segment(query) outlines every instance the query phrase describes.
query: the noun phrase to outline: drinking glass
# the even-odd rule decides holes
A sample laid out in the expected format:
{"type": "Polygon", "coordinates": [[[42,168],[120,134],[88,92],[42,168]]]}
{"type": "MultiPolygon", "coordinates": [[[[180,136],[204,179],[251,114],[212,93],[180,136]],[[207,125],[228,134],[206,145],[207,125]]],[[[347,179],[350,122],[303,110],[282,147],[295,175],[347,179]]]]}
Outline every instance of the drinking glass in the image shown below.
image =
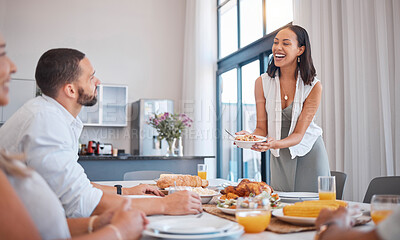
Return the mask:
{"type": "Polygon", "coordinates": [[[371,202],[371,217],[375,224],[378,224],[389,216],[400,203],[400,196],[398,195],[373,195],[371,202]]]}
{"type": "Polygon", "coordinates": [[[336,189],[335,176],[319,176],[318,179],[318,185],[319,199],[322,200],[335,200],[336,198],[336,189]]]}
{"type": "Polygon", "coordinates": [[[243,198],[241,197],[237,199],[236,210],[236,219],[239,224],[243,226],[246,233],[258,233],[264,231],[268,226],[270,222],[271,218],[271,211],[270,204],[268,199],[262,199],[255,197],[249,197],[243,198]]]}
{"type": "Polygon", "coordinates": [[[206,180],[207,178],[207,165],[205,164],[198,164],[197,166],[198,176],[202,179],[206,180]]]}

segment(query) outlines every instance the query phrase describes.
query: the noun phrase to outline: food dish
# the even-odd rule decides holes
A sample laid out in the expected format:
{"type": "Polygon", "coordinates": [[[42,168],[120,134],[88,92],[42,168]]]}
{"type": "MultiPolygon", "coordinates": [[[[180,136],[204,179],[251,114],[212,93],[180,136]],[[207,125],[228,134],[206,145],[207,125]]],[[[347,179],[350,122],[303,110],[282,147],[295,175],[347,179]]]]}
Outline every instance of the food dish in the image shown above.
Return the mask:
{"type": "Polygon", "coordinates": [[[205,204],[211,201],[214,196],[218,196],[220,194],[215,194],[213,195],[200,195],[201,200],[202,204],[205,204]]]}
{"type": "Polygon", "coordinates": [[[276,209],[272,211],[272,215],[283,221],[291,223],[297,225],[314,225],[315,223],[316,218],[302,217],[297,217],[285,216],[283,213],[283,209],[276,209]]]}
{"type": "Polygon", "coordinates": [[[236,209],[229,208],[225,208],[217,206],[218,209],[227,214],[234,215],[235,215],[236,211],[236,209]]]}
{"type": "MultiPolygon", "coordinates": [[[[243,227],[236,223],[230,222],[228,220],[229,228],[222,228],[225,229],[220,231],[214,232],[199,232],[198,229],[196,234],[193,233],[197,231],[193,227],[192,222],[189,223],[188,226],[191,226],[189,232],[183,233],[176,233],[178,234],[162,232],[153,229],[151,223],[148,226],[143,232],[143,236],[148,236],[167,239],[238,239],[244,232],[243,227]]],[[[216,225],[216,221],[211,221],[211,223],[216,225]]],[[[176,221],[181,225],[183,221],[176,221]]],[[[222,222],[219,219],[218,222],[222,222]]],[[[164,220],[160,222],[165,222],[164,220]]]]}
{"type": "MultiPolygon", "coordinates": [[[[314,225],[316,220],[316,218],[310,217],[299,217],[285,216],[283,213],[283,209],[276,209],[272,211],[272,215],[276,217],[280,220],[297,225],[301,225],[303,226],[310,225],[314,225]]],[[[358,213],[354,215],[351,217],[356,218],[362,216],[362,213],[358,213]]]]}
{"type": "Polygon", "coordinates": [[[173,186],[180,186],[199,187],[207,187],[208,185],[208,181],[200,178],[199,176],[186,175],[178,174],[161,174],[159,179],[157,181],[157,186],[162,189],[173,186]]]}
{"type": "Polygon", "coordinates": [[[248,135],[237,135],[235,139],[231,138],[231,140],[233,140],[238,147],[246,149],[251,149],[251,147],[255,144],[253,143],[264,142],[268,139],[265,137],[254,135],[255,136],[257,140],[248,140],[248,139],[244,137],[248,135]],[[238,139],[242,139],[243,137],[244,141],[242,140],[236,140],[238,139]]]}

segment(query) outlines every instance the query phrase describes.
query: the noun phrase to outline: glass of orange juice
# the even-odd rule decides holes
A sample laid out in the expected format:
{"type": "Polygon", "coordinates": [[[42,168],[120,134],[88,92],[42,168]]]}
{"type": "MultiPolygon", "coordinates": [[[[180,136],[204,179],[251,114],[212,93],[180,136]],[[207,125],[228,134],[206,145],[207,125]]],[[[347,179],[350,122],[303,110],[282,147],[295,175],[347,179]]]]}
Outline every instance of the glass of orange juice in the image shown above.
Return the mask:
{"type": "Polygon", "coordinates": [[[236,219],[239,224],[243,226],[246,233],[259,233],[265,230],[268,226],[270,222],[271,218],[271,209],[269,204],[269,200],[265,201],[255,198],[247,197],[245,198],[238,198],[236,205],[236,219]]]}
{"type": "Polygon", "coordinates": [[[202,179],[206,180],[207,178],[207,165],[205,164],[198,164],[197,167],[198,176],[202,179]]]}
{"type": "Polygon", "coordinates": [[[318,179],[318,185],[319,199],[322,200],[335,200],[336,198],[336,189],[335,176],[319,176],[318,179]]]}
{"type": "Polygon", "coordinates": [[[371,217],[375,224],[378,224],[389,216],[400,203],[400,196],[398,195],[373,195],[371,202],[371,217]]]}

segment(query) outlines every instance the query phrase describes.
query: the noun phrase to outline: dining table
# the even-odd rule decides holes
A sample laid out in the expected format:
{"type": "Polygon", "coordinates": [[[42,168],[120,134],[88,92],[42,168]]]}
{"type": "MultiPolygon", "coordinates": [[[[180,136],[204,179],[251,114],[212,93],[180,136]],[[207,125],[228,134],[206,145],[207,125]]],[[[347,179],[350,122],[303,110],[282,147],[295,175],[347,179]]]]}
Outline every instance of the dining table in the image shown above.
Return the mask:
{"type": "MultiPolygon", "coordinates": [[[[306,231],[291,233],[285,233],[285,234],[268,231],[264,231],[260,233],[244,233],[240,236],[237,236],[233,239],[254,240],[258,239],[273,240],[309,240],[314,239],[316,231],[312,230],[310,231],[306,231]]],[[[136,181],[98,181],[94,183],[110,186],[113,186],[117,184],[121,185],[124,187],[131,187],[136,186],[140,184],[145,184],[154,185],[156,184],[155,180],[140,180],[136,181]]],[[[150,223],[157,221],[172,219],[184,222],[188,219],[198,217],[195,215],[173,216],[169,215],[152,215],[154,216],[147,216],[150,223]]],[[[363,203],[350,201],[347,201],[350,206],[355,205],[359,207],[362,212],[370,212],[370,204],[363,203]]],[[[211,214],[204,212],[201,217],[205,221],[227,221],[227,220],[211,214]]],[[[371,230],[375,227],[374,223],[371,221],[367,223],[360,226],[356,226],[355,228],[361,231],[367,231],[371,230]]],[[[141,240],[162,239],[158,237],[152,237],[147,235],[143,235],[141,240]]],[[[226,183],[227,184],[232,183],[228,181],[223,179],[215,179],[219,185],[226,183]]],[[[140,198],[140,196],[132,196],[136,197],[140,198]]],[[[226,238],[220,238],[223,239],[228,239],[226,238]]]]}

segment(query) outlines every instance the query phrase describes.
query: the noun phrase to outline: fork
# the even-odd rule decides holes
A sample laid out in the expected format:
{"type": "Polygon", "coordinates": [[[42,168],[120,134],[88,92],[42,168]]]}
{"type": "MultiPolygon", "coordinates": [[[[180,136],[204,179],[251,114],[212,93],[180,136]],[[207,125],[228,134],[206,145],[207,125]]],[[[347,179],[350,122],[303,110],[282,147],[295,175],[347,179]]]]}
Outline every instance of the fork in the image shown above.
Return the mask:
{"type": "Polygon", "coordinates": [[[235,138],[235,136],[226,129],[225,130],[234,140],[235,138]]]}

